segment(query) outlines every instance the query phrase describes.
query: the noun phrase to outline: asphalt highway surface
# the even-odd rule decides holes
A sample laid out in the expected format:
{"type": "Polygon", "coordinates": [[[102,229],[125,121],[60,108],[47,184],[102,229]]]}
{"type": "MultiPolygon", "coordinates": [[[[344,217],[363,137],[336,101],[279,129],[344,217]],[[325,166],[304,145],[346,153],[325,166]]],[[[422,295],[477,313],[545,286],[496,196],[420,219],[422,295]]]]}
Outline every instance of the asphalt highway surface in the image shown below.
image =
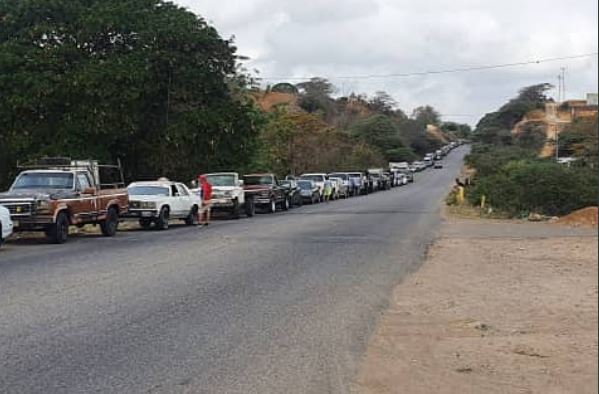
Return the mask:
{"type": "Polygon", "coordinates": [[[174,226],[167,231],[122,230],[115,237],[75,236],[62,246],[27,240],[9,241],[0,252],[0,393],[345,393],[353,390],[353,376],[379,317],[384,310],[393,286],[419,267],[428,246],[433,241],[440,221],[440,206],[460,168],[467,147],[459,147],[444,158],[444,168],[416,173],[415,183],[384,192],[244,219],[215,221],[208,227],[174,226]]]}

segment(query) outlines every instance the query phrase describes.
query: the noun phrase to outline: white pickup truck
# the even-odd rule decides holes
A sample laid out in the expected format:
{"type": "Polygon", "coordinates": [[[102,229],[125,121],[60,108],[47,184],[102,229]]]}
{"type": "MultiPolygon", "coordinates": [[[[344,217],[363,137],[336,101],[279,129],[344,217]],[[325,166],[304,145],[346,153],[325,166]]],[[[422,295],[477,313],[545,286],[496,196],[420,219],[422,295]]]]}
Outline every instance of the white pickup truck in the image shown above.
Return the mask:
{"type": "Polygon", "coordinates": [[[198,212],[201,206],[201,199],[199,195],[193,193],[182,183],[165,180],[154,181],[132,182],[127,188],[129,195],[129,210],[123,217],[124,219],[137,220],[142,228],[147,229],[153,224],[160,230],[168,229],[170,219],[176,219],[183,220],[187,225],[191,225],[195,224],[198,212]]]}
{"type": "Polygon", "coordinates": [[[244,212],[248,218],[255,215],[255,207],[253,197],[244,190],[243,181],[239,179],[239,174],[234,172],[220,172],[214,173],[204,174],[212,186],[212,192],[211,209],[215,211],[225,211],[230,213],[233,218],[237,219],[241,217],[241,213],[244,212]]]}

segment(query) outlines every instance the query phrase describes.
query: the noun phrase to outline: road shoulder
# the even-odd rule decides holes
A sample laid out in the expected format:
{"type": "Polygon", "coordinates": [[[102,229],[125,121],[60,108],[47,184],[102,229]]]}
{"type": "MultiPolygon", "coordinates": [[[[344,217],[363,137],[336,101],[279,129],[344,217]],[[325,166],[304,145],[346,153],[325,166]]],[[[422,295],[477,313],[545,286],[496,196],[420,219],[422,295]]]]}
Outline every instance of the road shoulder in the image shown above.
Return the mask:
{"type": "Polygon", "coordinates": [[[441,229],[441,236],[432,247],[421,269],[395,288],[388,310],[382,318],[371,340],[356,380],[357,391],[364,393],[566,393],[595,393],[597,385],[597,229],[576,229],[545,223],[519,223],[485,220],[470,220],[447,218],[441,229]]]}

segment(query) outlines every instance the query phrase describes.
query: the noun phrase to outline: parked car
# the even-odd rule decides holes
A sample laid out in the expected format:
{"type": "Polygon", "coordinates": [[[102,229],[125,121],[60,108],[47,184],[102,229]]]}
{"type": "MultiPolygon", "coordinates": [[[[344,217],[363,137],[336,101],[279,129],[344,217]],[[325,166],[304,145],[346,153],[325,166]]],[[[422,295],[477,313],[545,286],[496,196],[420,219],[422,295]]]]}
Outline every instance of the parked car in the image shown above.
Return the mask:
{"type": "Polygon", "coordinates": [[[416,171],[421,171],[427,168],[427,166],[425,162],[423,161],[416,161],[413,163],[413,167],[414,165],[416,171]]]}
{"type": "Polygon", "coordinates": [[[5,239],[6,239],[12,234],[13,230],[13,223],[11,219],[9,210],[1,205],[0,208],[0,248],[3,243],[5,239]]]}
{"type": "Polygon", "coordinates": [[[368,169],[367,172],[368,177],[370,178],[372,182],[371,187],[371,192],[381,190],[383,185],[382,186],[382,182],[383,170],[379,168],[375,168],[371,169],[368,169]]]}
{"type": "Polygon", "coordinates": [[[280,185],[287,190],[287,193],[289,200],[291,206],[303,206],[303,201],[300,188],[296,180],[290,179],[280,180],[280,185]]]}
{"type": "Polygon", "coordinates": [[[137,220],[142,228],[147,229],[154,224],[157,229],[162,230],[168,229],[171,220],[182,220],[188,225],[193,225],[196,221],[197,215],[201,205],[201,200],[199,195],[191,192],[184,184],[163,179],[164,180],[135,182],[128,185],[127,189],[129,194],[129,209],[127,213],[123,215],[124,219],[131,220],[137,220]]]}
{"type": "Polygon", "coordinates": [[[345,184],[344,186],[343,180],[342,178],[329,176],[329,180],[333,183],[333,195],[334,199],[338,199],[342,197],[347,198],[349,194],[349,189],[345,184]]]}
{"type": "Polygon", "coordinates": [[[320,191],[317,185],[313,181],[309,180],[298,180],[297,182],[300,189],[301,197],[302,195],[303,202],[308,202],[312,204],[318,203],[321,199],[320,191]]]}
{"type": "Polygon", "coordinates": [[[70,225],[83,226],[87,224],[99,224],[103,235],[112,237],[116,233],[120,217],[128,211],[128,194],[123,182],[120,166],[102,165],[95,161],[75,161],[68,158],[44,158],[25,166],[19,166],[23,171],[17,176],[8,192],[0,193],[0,204],[9,210],[14,226],[14,231],[43,231],[51,242],[59,244],[67,242],[70,225]],[[101,183],[100,176],[101,169],[107,172],[118,172],[118,178],[109,183],[101,183]]]}
{"type": "Polygon", "coordinates": [[[273,173],[263,173],[261,174],[252,174],[244,175],[243,179],[244,183],[244,190],[252,195],[253,200],[256,207],[266,208],[268,213],[275,213],[278,206],[283,210],[288,210],[290,206],[290,202],[286,190],[282,187],[281,187],[277,178],[273,173]]]}
{"type": "Polygon", "coordinates": [[[321,197],[321,201],[324,197],[324,187],[325,181],[327,178],[327,174],[323,173],[306,173],[301,175],[299,179],[302,180],[310,180],[314,182],[317,186],[319,188],[319,192],[321,197]]]}
{"type": "Polygon", "coordinates": [[[382,190],[387,190],[391,189],[392,185],[392,178],[389,172],[383,172],[381,178],[382,186],[382,190]]]}
{"type": "Polygon", "coordinates": [[[352,186],[350,177],[348,173],[340,172],[329,173],[329,177],[335,177],[340,179],[341,183],[339,194],[343,196],[345,198],[347,198],[352,195],[351,190],[352,192],[352,186]]]}
{"type": "Polygon", "coordinates": [[[414,172],[410,170],[403,170],[405,171],[401,171],[401,174],[405,176],[407,182],[411,183],[414,182],[414,172]]]}
{"type": "Polygon", "coordinates": [[[354,196],[368,193],[368,189],[365,175],[360,172],[349,172],[348,175],[350,179],[351,185],[351,192],[352,196],[354,196]]]}
{"type": "Polygon", "coordinates": [[[439,160],[438,160],[434,162],[434,167],[435,169],[439,169],[443,168],[443,165],[441,161],[439,160]]]}
{"type": "Polygon", "coordinates": [[[434,160],[431,158],[426,157],[425,159],[424,157],[424,163],[425,163],[427,167],[432,167],[434,164],[434,160]]]}
{"type": "Polygon", "coordinates": [[[241,217],[242,211],[248,217],[252,217],[255,213],[255,206],[252,194],[245,191],[243,185],[243,180],[239,179],[239,174],[235,172],[220,172],[214,173],[204,174],[212,186],[213,192],[211,203],[211,210],[218,212],[228,212],[232,218],[237,219],[241,217]]]}

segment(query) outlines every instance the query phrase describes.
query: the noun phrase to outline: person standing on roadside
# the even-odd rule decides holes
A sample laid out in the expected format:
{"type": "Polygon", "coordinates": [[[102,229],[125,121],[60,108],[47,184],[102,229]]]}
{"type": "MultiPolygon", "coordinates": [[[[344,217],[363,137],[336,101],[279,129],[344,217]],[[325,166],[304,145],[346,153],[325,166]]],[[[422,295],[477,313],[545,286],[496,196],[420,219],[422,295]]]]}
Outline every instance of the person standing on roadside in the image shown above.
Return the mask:
{"type": "Polygon", "coordinates": [[[199,225],[209,225],[210,221],[211,213],[212,186],[205,175],[201,175],[199,178],[201,194],[202,196],[202,215],[200,215],[199,225]]]}
{"type": "Polygon", "coordinates": [[[332,191],[332,183],[328,177],[325,179],[324,186],[324,201],[328,203],[331,197],[332,191]]]}

